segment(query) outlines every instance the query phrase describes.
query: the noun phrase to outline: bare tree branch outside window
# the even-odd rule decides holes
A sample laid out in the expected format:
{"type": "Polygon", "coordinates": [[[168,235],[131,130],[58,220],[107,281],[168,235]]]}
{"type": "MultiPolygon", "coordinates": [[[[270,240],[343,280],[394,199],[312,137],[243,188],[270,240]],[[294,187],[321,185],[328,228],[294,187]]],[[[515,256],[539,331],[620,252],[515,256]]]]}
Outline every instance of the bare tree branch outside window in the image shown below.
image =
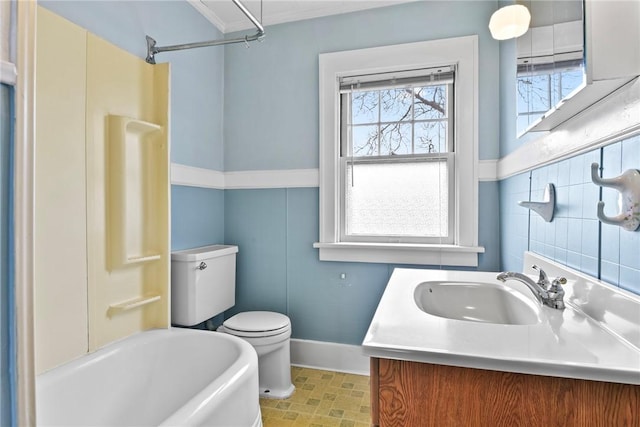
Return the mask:
{"type": "Polygon", "coordinates": [[[389,89],[352,92],[351,104],[352,116],[351,124],[352,140],[352,156],[377,156],[442,152],[447,150],[447,85],[431,85],[422,87],[389,89]]]}
{"type": "Polygon", "coordinates": [[[583,83],[583,70],[582,66],[577,66],[548,73],[519,73],[517,80],[517,98],[518,132],[524,131],[529,125],[533,123],[583,83]]]}

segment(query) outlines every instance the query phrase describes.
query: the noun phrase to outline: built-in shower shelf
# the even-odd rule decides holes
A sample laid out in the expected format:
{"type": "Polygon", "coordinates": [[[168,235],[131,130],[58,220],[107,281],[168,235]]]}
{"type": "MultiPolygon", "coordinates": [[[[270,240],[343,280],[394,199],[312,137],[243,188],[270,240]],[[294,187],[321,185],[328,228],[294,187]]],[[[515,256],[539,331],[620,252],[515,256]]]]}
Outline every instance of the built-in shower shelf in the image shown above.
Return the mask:
{"type": "Polygon", "coordinates": [[[109,307],[109,316],[141,307],[155,302],[161,300],[161,295],[152,295],[148,296],[144,296],[118,303],[112,304],[109,307]]]}
{"type": "Polygon", "coordinates": [[[109,167],[108,171],[109,201],[109,266],[112,271],[117,269],[160,259],[157,225],[162,222],[162,205],[164,198],[162,193],[166,191],[165,185],[159,177],[163,174],[162,170],[166,149],[162,126],[141,120],[115,115],[108,115],[109,167]]]}

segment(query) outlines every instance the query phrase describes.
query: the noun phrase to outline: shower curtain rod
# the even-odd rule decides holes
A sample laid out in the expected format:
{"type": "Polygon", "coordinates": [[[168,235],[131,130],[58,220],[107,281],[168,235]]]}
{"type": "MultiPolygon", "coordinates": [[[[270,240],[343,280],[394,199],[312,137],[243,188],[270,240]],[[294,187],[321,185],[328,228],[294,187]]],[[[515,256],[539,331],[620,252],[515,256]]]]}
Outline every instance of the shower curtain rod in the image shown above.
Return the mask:
{"type": "Polygon", "coordinates": [[[256,34],[230,39],[223,39],[208,41],[158,47],[155,40],[151,37],[147,35],[146,37],[147,47],[147,52],[146,63],[155,64],[155,56],[157,53],[181,50],[204,47],[223,45],[237,43],[246,43],[257,40],[263,40],[265,33],[263,26],[243,4],[238,0],[232,0],[233,2],[253,24],[257,30],[256,34]]]}

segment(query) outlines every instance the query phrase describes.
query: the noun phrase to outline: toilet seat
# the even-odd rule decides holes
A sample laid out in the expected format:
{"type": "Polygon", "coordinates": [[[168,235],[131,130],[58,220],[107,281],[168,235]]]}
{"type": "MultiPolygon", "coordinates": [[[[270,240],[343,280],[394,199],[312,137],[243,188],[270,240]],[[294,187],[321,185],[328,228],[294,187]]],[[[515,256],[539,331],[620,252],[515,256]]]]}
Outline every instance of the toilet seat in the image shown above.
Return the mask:
{"type": "Polygon", "coordinates": [[[251,338],[267,337],[286,334],[290,336],[291,328],[290,321],[288,317],[280,313],[264,311],[240,312],[223,322],[223,326],[226,332],[236,336],[251,338]]]}

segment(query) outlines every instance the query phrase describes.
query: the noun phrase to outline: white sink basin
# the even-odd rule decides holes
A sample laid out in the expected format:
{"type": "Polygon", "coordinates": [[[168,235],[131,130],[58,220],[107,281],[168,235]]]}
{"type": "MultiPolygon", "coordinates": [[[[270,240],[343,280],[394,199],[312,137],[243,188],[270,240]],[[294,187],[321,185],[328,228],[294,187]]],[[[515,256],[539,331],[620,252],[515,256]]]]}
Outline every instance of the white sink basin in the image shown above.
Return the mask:
{"type": "Polygon", "coordinates": [[[532,325],[540,322],[540,306],[535,300],[505,285],[494,283],[455,282],[422,282],[416,288],[414,294],[415,303],[425,313],[444,318],[476,322],[512,325],[532,325]]]}

